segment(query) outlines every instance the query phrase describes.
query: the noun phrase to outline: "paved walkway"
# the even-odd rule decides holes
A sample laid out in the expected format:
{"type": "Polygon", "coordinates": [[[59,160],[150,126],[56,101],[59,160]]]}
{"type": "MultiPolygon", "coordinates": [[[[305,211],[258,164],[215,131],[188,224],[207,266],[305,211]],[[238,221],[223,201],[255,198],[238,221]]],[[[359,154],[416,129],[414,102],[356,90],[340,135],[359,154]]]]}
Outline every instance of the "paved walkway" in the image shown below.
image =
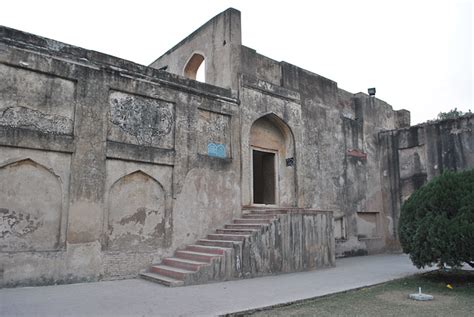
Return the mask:
{"type": "Polygon", "coordinates": [[[375,284],[421,272],[414,267],[406,255],[376,255],[374,256],[356,257],[338,260],[335,268],[250,279],[185,287],[169,288],[143,280],[138,279],[54,286],[17,288],[13,289],[0,289],[0,316],[211,316],[263,307],[310,298],[375,284]]]}

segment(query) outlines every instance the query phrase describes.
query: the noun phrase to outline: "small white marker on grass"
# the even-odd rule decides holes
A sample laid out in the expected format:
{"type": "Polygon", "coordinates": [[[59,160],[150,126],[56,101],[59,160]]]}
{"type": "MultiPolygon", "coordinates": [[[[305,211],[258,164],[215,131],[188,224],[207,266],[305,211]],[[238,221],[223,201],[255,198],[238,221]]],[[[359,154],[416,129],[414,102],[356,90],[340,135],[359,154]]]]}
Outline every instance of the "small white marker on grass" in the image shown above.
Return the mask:
{"type": "Polygon", "coordinates": [[[421,288],[422,287],[419,287],[419,291],[418,293],[410,294],[409,297],[411,299],[419,301],[428,301],[433,300],[433,296],[432,295],[424,294],[422,293],[421,288]]]}

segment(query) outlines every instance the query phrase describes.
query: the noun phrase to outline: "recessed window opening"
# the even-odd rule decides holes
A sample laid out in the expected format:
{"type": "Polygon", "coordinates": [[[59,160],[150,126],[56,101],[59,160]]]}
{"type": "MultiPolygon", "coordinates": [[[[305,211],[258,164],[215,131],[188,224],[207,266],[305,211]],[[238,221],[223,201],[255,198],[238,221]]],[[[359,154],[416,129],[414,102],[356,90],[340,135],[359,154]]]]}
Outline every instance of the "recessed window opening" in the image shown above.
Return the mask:
{"type": "Polygon", "coordinates": [[[205,82],[205,59],[203,55],[196,53],[190,58],[190,59],[186,65],[184,71],[184,75],[188,78],[195,80],[202,81],[200,82],[205,82]]]}
{"type": "Polygon", "coordinates": [[[275,168],[275,153],[253,150],[253,194],[255,204],[276,204],[276,186],[275,175],[276,177],[275,168]]]}

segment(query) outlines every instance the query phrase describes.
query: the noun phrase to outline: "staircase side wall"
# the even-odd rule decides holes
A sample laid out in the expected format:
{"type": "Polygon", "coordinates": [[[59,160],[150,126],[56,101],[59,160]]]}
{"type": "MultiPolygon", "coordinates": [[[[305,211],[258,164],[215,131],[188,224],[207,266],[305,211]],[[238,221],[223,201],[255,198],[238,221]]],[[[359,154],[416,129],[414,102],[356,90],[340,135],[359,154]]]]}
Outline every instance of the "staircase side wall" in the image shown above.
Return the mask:
{"type": "Polygon", "coordinates": [[[312,269],[335,266],[335,243],[333,231],[333,219],[332,212],[319,212],[317,213],[290,213],[281,215],[269,225],[264,227],[261,231],[247,239],[243,243],[235,252],[234,260],[235,270],[235,277],[244,278],[254,277],[277,273],[285,273],[312,270],[312,269]]]}

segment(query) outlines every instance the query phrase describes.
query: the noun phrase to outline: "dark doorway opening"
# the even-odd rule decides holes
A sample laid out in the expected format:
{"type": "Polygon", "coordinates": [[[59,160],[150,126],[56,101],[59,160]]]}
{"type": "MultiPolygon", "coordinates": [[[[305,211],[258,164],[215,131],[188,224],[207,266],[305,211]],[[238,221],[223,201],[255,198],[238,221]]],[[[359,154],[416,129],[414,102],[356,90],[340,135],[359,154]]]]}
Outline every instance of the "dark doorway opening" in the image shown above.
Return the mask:
{"type": "Polygon", "coordinates": [[[253,202],[256,204],[276,204],[275,193],[276,193],[275,186],[275,153],[253,150],[253,202]]]}

